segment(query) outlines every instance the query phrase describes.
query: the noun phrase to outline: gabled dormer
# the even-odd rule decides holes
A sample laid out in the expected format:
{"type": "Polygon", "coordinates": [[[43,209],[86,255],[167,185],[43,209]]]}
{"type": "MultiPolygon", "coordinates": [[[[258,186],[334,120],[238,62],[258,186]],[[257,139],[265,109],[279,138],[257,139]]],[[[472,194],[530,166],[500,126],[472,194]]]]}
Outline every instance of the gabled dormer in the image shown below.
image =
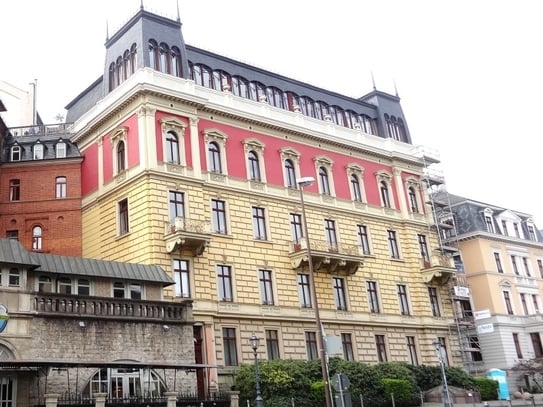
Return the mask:
{"type": "Polygon", "coordinates": [[[500,228],[501,234],[512,237],[520,238],[524,238],[521,223],[522,219],[511,210],[504,210],[496,216],[496,220],[500,228]]]}

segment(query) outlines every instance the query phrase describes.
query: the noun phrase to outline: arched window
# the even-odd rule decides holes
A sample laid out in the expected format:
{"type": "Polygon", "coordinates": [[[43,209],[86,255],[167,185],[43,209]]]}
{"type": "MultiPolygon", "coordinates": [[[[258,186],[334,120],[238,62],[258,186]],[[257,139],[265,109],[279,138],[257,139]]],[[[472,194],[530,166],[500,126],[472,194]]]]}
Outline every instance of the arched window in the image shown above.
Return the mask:
{"type": "Polygon", "coordinates": [[[362,200],[362,196],[361,192],[360,183],[358,176],[355,174],[351,174],[350,178],[352,193],[353,200],[357,201],[361,201],[362,200]]]}
{"type": "Polygon", "coordinates": [[[208,150],[209,170],[212,172],[221,173],[222,171],[221,163],[220,150],[218,145],[215,141],[211,141],[208,145],[208,150]]]}
{"type": "Polygon", "coordinates": [[[67,180],[65,176],[56,177],[55,195],[57,199],[66,198],[67,194],[67,180]]]}
{"type": "Polygon", "coordinates": [[[257,181],[261,181],[260,168],[259,158],[257,153],[253,151],[249,151],[248,155],[248,159],[249,175],[251,180],[257,181]]]}
{"type": "Polygon", "coordinates": [[[64,141],[60,140],[59,140],[57,144],[55,146],[55,152],[56,158],[65,158],[66,156],[66,144],[64,141]]]}
{"type": "Polygon", "coordinates": [[[107,393],[107,399],[121,399],[126,400],[144,395],[145,397],[154,398],[162,396],[166,389],[165,381],[154,371],[148,368],[137,370],[114,368],[103,368],[95,373],[90,379],[83,389],[83,396],[86,398],[94,398],[95,393],[107,393]]]}
{"type": "Polygon", "coordinates": [[[290,159],[286,159],[285,161],[284,159],[285,176],[287,187],[292,188],[297,188],[295,169],[293,161],[290,159]]]}
{"type": "Polygon", "coordinates": [[[160,72],[166,73],[170,73],[170,51],[168,45],[164,43],[160,43],[159,54],[160,52],[159,59],[159,68],[160,72]]]}
{"type": "Polygon", "coordinates": [[[116,152],[117,156],[117,173],[119,173],[125,170],[126,168],[125,155],[126,157],[125,145],[124,141],[120,140],[117,144],[116,152]]]}
{"type": "Polygon", "coordinates": [[[123,55],[123,71],[124,73],[123,80],[126,80],[132,73],[130,67],[130,54],[129,50],[125,50],[124,54],[123,55]]]}
{"type": "Polygon", "coordinates": [[[179,165],[180,164],[179,153],[179,141],[176,133],[172,131],[168,131],[166,134],[165,144],[166,142],[166,162],[179,165]]]}
{"type": "Polygon", "coordinates": [[[419,211],[418,207],[416,191],[414,187],[412,186],[408,188],[409,203],[410,205],[411,212],[416,213],[420,212],[419,211]]]}
{"type": "Polygon", "coordinates": [[[44,158],[44,146],[38,141],[33,147],[33,159],[36,160],[40,160],[44,158]]]}
{"type": "Polygon", "coordinates": [[[249,98],[249,83],[245,78],[237,76],[233,76],[235,77],[232,77],[232,92],[234,95],[239,96],[245,98],[249,98]]]}
{"type": "Polygon", "coordinates": [[[181,77],[181,54],[178,47],[172,47],[171,52],[171,74],[178,77],[181,77]]]}
{"type": "Polygon", "coordinates": [[[388,185],[386,181],[381,181],[380,184],[380,190],[381,198],[383,206],[389,208],[391,207],[389,193],[388,185]]]}
{"type": "Polygon", "coordinates": [[[36,250],[37,251],[42,250],[42,230],[41,226],[34,226],[32,229],[32,250],[36,250]]]}
{"type": "Polygon", "coordinates": [[[148,49],[149,53],[149,66],[153,69],[158,69],[159,65],[158,54],[158,45],[156,41],[151,39],[150,41],[149,39],[149,45],[148,49]]]}
{"type": "Polygon", "coordinates": [[[115,67],[115,63],[111,63],[109,67],[109,91],[111,91],[116,88],[115,74],[116,70],[115,67]]]}
{"type": "Polygon", "coordinates": [[[130,74],[132,74],[135,72],[137,65],[137,46],[135,43],[131,45],[130,52],[130,58],[129,56],[130,61],[129,65],[130,69],[130,74]]]}
{"type": "Polygon", "coordinates": [[[319,180],[321,189],[321,193],[325,195],[330,195],[330,187],[328,173],[327,169],[325,167],[321,166],[320,168],[319,166],[319,180]]]}
{"type": "Polygon", "coordinates": [[[123,82],[124,78],[123,61],[122,57],[118,57],[117,61],[116,62],[116,67],[115,80],[116,86],[123,82]]]}

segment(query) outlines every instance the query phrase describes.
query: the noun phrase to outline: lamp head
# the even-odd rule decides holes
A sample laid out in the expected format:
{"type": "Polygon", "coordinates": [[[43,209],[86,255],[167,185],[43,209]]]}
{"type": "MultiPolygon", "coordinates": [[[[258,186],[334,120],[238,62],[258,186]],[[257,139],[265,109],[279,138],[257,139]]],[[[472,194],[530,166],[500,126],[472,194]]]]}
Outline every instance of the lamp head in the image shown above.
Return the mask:
{"type": "Polygon", "coordinates": [[[255,335],[254,331],[249,339],[249,342],[253,350],[256,351],[259,345],[259,343],[260,339],[255,335]]]}
{"type": "Polygon", "coordinates": [[[302,177],[296,179],[296,183],[301,187],[309,186],[315,182],[315,179],[312,177],[302,177]]]}

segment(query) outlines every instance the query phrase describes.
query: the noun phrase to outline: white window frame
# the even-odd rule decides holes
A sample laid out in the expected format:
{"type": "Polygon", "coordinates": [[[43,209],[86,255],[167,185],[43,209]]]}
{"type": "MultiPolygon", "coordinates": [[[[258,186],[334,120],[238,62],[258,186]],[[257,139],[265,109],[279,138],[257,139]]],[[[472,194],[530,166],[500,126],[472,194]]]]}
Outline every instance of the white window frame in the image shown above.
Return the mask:
{"type": "Polygon", "coordinates": [[[112,149],[113,167],[113,174],[117,175],[127,170],[128,163],[127,162],[127,152],[128,148],[127,137],[128,127],[124,126],[120,126],[113,130],[111,134],[110,139],[112,149]],[[118,160],[117,151],[118,146],[121,141],[124,143],[124,168],[119,171],[119,164],[118,160]]]}
{"type": "Polygon", "coordinates": [[[395,209],[395,202],[393,190],[392,185],[392,174],[386,171],[382,170],[375,173],[377,184],[378,191],[378,195],[380,200],[381,206],[386,209],[395,209]],[[385,183],[387,187],[388,196],[389,204],[391,206],[386,206],[382,196],[381,189],[381,182],[385,183]]]}
{"type": "Polygon", "coordinates": [[[300,152],[290,147],[286,147],[279,150],[281,158],[281,166],[283,175],[284,185],[287,188],[294,189],[298,189],[298,184],[297,186],[296,180],[299,176],[300,172],[300,159],[301,155],[300,152]],[[285,162],[288,158],[292,161],[294,168],[294,185],[289,187],[286,173],[285,166],[285,162]]]}
{"type": "Polygon", "coordinates": [[[325,156],[318,156],[314,158],[314,163],[316,178],[316,182],[318,186],[319,192],[321,195],[333,197],[335,196],[335,191],[334,178],[332,169],[333,165],[333,161],[329,158],[325,156]],[[321,167],[325,168],[327,173],[327,178],[329,190],[329,194],[324,191],[321,184],[320,175],[320,171],[319,171],[321,167]]]}
{"type": "Polygon", "coordinates": [[[162,138],[163,160],[168,164],[181,166],[186,168],[186,156],[184,147],[185,145],[185,134],[187,125],[183,122],[173,117],[168,117],[160,120],[162,134],[162,138]],[[175,163],[167,162],[167,151],[166,138],[169,131],[174,132],[177,137],[178,149],[179,163],[175,163]]]}
{"type": "Polygon", "coordinates": [[[258,140],[254,138],[250,138],[242,141],[244,147],[247,179],[250,180],[248,181],[266,183],[266,171],[264,158],[264,154],[265,144],[258,140]],[[259,179],[252,179],[251,175],[249,159],[249,153],[252,151],[257,155],[259,168],[259,179]]]}
{"type": "Polygon", "coordinates": [[[205,144],[205,152],[204,156],[206,161],[206,168],[209,174],[213,174],[214,175],[219,174],[224,176],[228,175],[228,167],[226,151],[226,144],[228,137],[225,133],[217,129],[207,129],[203,131],[205,144]],[[219,152],[221,163],[221,172],[210,171],[209,154],[209,142],[215,142],[219,147],[219,152]]]}
{"type": "Polygon", "coordinates": [[[358,202],[367,203],[367,199],[364,180],[364,173],[365,169],[361,166],[355,163],[351,163],[346,165],[347,178],[352,201],[358,202]],[[351,177],[352,175],[356,175],[358,179],[359,183],[360,195],[360,200],[356,199],[355,195],[354,195],[352,186],[351,177]]]}

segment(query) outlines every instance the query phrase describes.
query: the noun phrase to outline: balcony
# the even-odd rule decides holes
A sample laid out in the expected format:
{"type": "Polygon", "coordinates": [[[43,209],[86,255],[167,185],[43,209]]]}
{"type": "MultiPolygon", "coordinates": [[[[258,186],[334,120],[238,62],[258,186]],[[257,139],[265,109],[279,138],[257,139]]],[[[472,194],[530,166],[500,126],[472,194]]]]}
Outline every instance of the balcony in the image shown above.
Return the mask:
{"type": "Polygon", "coordinates": [[[171,253],[177,250],[181,251],[185,249],[191,250],[194,256],[202,255],[211,242],[211,226],[210,222],[197,220],[181,217],[177,217],[171,222],[167,222],[165,226],[165,239],[167,252],[171,253]]]}
{"type": "Polygon", "coordinates": [[[37,316],[66,317],[90,317],[98,319],[130,320],[148,322],[158,322],[183,323],[192,321],[192,308],[191,301],[186,301],[182,303],[177,303],[166,301],[151,301],[104,297],[87,297],[48,293],[39,293],[34,296],[33,303],[33,310],[37,316]]]}
{"type": "Polygon", "coordinates": [[[446,255],[439,254],[435,254],[426,259],[421,259],[421,271],[426,283],[442,285],[446,284],[456,273],[456,269],[454,266],[453,258],[446,255]]]}
{"type": "MultiPolygon", "coordinates": [[[[324,270],[330,273],[344,273],[350,275],[354,274],[364,265],[364,256],[361,246],[340,244],[332,245],[324,241],[314,240],[310,240],[312,259],[315,271],[324,270]]],[[[308,257],[306,239],[296,242],[291,242],[289,255],[293,269],[299,268],[308,263],[308,257]]]]}
{"type": "Polygon", "coordinates": [[[12,127],[7,129],[6,136],[10,134],[15,137],[26,136],[37,136],[35,137],[50,135],[64,135],[71,132],[71,128],[73,123],[57,123],[53,124],[37,125],[18,127],[12,127]]]}

